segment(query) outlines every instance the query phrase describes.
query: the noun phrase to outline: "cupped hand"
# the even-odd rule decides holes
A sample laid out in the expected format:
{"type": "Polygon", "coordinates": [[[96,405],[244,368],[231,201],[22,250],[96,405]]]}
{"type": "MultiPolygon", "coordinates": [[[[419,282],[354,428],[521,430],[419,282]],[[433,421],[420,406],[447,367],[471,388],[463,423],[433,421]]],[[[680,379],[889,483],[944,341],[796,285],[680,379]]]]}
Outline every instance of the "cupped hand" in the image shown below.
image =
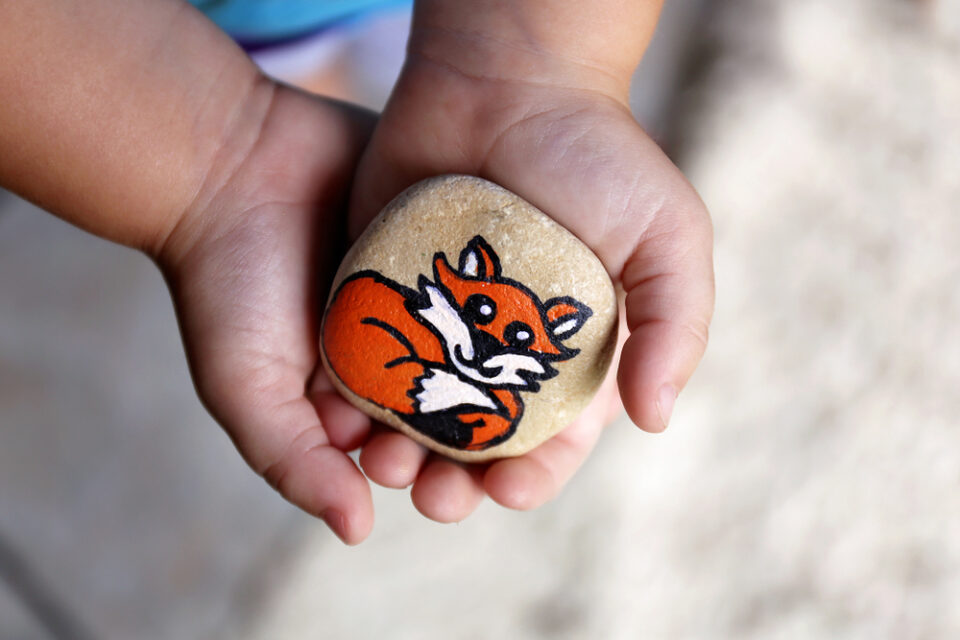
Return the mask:
{"type": "Polygon", "coordinates": [[[354,240],[383,206],[404,188],[425,177],[448,173],[476,175],[498,183],[533,203],[591,247],[626,294],[622,351],[595,400],[570,427],[526,455],[482,465],[462,465],[431,454],[402,434],[377,429],[366,442],[359,461],[369,478],[385,487],[411,487],[414,504],[425,516],[442,522],[458,521],[472,513],[485,494],[506,507],[531,509],[554,497],[590,452],[601,430],[624,405],[633,422],[650,433],[666,428],[678,392],[682,389],[704,353],[713,304],[712,229],[708,214],[693,188],[633,118],[623,101],[599,91],[553,82],[526,82],[514,76],[477,75],[413,51],[364,157],[354,186],[349,224],[349,237],[354,240]]]}
{"type": "Polygon", "coordinates": [[[193,375],[201,399],[227,431],[248,463],[289,501],[324,520],[347,544],[367,537],[374,521],[368,481],[346,453],[362,446],[360,462],[368,478],[386,487],[411,487],[414,504],[426,517],[445,522],[462,520],[487,496],[512,509],[535,508],[555,495],[589,454],[602,428],[624,405],[635,422],[649,432],[665,428],[674,399],[702,356],[712,307],[711,226],[699,197],[636,123],[625,106],[606,96],[581,89],[473,78],[423,59],[409,64],[353,177],[374,122],[370,114],[263,81],[261,101],[264,105],[261,126],[226,143],[211,175],[157,256],[173,293],[193,375]],[[318,321],[339,257],[387,201],[421,177],[453,172],[484,176],[520,194],[564,225],[594,250],[626,293],[622,355],[593,402],[570,427],[524,456],[482,465],[460,465],[430,453],[402,434],[373,424],[336,393],[319,364],[318,321]]]}
{"type": "Polygon", "coordinates": [[[289,501],[323,520],[347,543],[358,543],[370,533],[373,514],[369,483],[346,453],[360,442],[354,437],[369,430],[369,420],[324,385],[326,379],[319,375],[319,316],[338,262],[346,247],[346,208],[352,177],[375,120],[370,113],[305,94],[262,79],[248,100],[254,126],[239,127],[227,138],[200,192],[160,251],[158,260],[172,291],[195,385],[206,407],[228,433],[247,462],[289,501]]]}

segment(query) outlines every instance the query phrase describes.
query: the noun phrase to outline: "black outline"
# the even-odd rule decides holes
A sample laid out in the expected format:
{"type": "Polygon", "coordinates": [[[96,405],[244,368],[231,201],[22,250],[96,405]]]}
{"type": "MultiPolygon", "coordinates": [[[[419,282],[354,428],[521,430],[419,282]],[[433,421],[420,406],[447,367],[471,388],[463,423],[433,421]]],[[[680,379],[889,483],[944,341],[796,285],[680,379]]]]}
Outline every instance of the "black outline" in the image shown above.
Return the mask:
{"type": "MultiPolygon", "coordinates": [[[[517,288],[532,299],[537,307],[551,343],[559,351],[557,355],[502,345],[498,338],[466,321],[475,350],[474,360],[482,362],[495,355],[514,354],[535,357],[545,369],[543,375],[524,370],[517,372],[527,385],[521,387],[511,384],[492,385],[464,376],[452,362],[435,362],[422,359],[409,339],[393,326],[373,316],[363,318],[360,322],[386,331],[410,352],[383,365],[385,370],[406,362],[416,362],[424,366],[424,374],[413,379],[413,385],[405,394],[413,400],[414,415],[391,411],[408,425],[444,445],[463,450],[469,445],[476,422],[467,424],[459,421],[456,415],[468,412],[485,413],[511,419],[507,407],[491,390],[510,390],[518,410],[506,432],[484,443],[481,449],[487,449],[512,437],[523,416],[524,406],[520,392],[538,393],[541,381],[555,377],[558,372],[549,362],[570,360],[581,350],[567,347],[552,333],[556,327],[575,316],[578,321],[574,328],[564,334],[563,340],[573,337],[593,314],[589,307],[569,296],[555,297],[544,302],[532,291],[520,282],[502,276],[501,265],[498,255],[481,235],[472,238],[461,252],[457,270],[452,267],[443,252],[435,252],[432,262],[433,282],[421,273],[418,278],[418,290],[404,286],[374,270],[361,270],[343,279],[332,297],[323,318],[325,324],[327,316],[345,285],[356,279],[370,278],[402,295],[406,311],[436,337],[445,356],[455,359],[444,338],[435,327],[423,319],[418,312],[428,306],[427,285],[436,288],[455,309],[463,310],[441,280],[438,265],[439,260],[452,272],[462,279],[501,283],[517,288]],[[445,371],[484,391],[497,406],[497,411],[465,403],[436,412],[420,413],[417,395],[423,390],[422,383],[431,368],[445,371]],[[560,302],[577,308],[576,313],[568,313],[551,322],[547,317],[547,311],[560,302]],[[478,257],[477,276],[464,275],[467,256],[476,251],[483,252],[478,257]],[[493,273],[489,273],[484,255],[489,259],[493,273]]],[[[385,409],[369,398],[363,399],[385,409]]],[[[338,379],[348,388],[338,374],[334,371],[338,379]]]]}
{"type": "Polygon", "coordinates": [[[402,358],[398,358],[385,365],[385,369],[396,365],[391,365],[391,363],[408,358],[415,360],[421,359],[415,348],[410,341],[398,329],[379,319],[372,317],[367,317],[360,320],[361,324],[375,326],[384,330],[410,351],[409,356],[402,358]]]}
{"type": "MultiPolygon", "coordinates": [[[[489,243],[481,236],[477,235],[472,238],[461,252],[459,258],[457,271],[463,279],[479,280],[491,282],[501,280],[501,264],[497,255],[489,243]],[[478,251],[490,259],[493,270],[493,274],[488,274],[485,260],[478,260],[478,274],[474,276],[465,275],[466,260],[469,255],[478,251]]],[[[434,255],[434,261],[442,255],[446,263],[446,256],[439,252],[434,255]]]]}
{"type": "Polygon", "coordinates": [[[569,296],[562,296],[549,299],[544,304],[544,317],[546,317],[547,311],[558,304],[567,304],[574,307],[577,311],[563,315],[552,321],[548,321],[545,325],[550,332],[552,337],[562,340],[570,337],[579,331],[586,322],[593,314],[592,310],[588,306],[569,296]],[[578,321],[575,328],[565,333],[565,337],[563,338],[553,335],[555,328],[572,318],[570,317],[575,317],[578,321]]]}

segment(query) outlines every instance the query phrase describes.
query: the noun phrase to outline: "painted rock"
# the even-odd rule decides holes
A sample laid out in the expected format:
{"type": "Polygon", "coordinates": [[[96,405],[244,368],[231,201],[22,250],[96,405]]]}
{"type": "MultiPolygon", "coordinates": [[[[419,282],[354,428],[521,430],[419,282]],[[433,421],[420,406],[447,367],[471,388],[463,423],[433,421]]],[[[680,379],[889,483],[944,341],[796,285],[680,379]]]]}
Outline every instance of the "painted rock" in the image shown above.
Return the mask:
{"type": "Polygon", "coordinates": [[[321,328],[321,352],[327,372],[340,393],[361,410],[432,449],[456,460],[475,462],[522,454],[551,437],[571,422],[595,394],[609,367],[616,341],[617,313],[615,288],[598,258],[577,238],[526,201],[491,182],[468,176],[444,176],[421,181],[398,196],[381,212],[347,254],[335,278],[321,328]]]}

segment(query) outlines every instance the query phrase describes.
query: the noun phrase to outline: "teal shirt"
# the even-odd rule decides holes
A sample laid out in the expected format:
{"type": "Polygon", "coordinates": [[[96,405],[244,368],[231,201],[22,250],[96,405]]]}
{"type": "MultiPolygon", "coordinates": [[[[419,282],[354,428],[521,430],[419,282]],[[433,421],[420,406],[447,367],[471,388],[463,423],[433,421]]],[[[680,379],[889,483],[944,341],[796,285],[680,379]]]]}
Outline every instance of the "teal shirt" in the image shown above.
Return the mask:
{"type": "Polygon", "coordinates": [[[397,6],[408,6],[413,0],[189,0],[223,30],[243,44],[256,45],[291,39],[318,31],[332,24],[355,18],[369,12],[397,6]]]}

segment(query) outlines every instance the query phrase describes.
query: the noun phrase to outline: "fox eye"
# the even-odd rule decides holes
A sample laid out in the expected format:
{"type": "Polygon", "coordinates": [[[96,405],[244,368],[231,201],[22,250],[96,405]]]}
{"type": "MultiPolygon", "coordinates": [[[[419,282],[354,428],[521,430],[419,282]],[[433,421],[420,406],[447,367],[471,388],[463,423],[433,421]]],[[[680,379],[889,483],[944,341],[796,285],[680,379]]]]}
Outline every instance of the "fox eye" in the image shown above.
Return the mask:
{"type": "Polygon", "coordinates": [[[475,294],[468,297],[465,302],[463,308],[466,318],[473,323],[477,325],[483,325],[488,324],[493,320],[496,315],[496,303],[489,297],[482,294],[475,294]]]}
{"type": "Polygon", "coordinates": [[[504,331],[504,340],[509,346],[517,348],[525,348],[531,345],[534,340],[533,332],[530,326],[520,321],[515,321],[508,324],[504,331]]]}

